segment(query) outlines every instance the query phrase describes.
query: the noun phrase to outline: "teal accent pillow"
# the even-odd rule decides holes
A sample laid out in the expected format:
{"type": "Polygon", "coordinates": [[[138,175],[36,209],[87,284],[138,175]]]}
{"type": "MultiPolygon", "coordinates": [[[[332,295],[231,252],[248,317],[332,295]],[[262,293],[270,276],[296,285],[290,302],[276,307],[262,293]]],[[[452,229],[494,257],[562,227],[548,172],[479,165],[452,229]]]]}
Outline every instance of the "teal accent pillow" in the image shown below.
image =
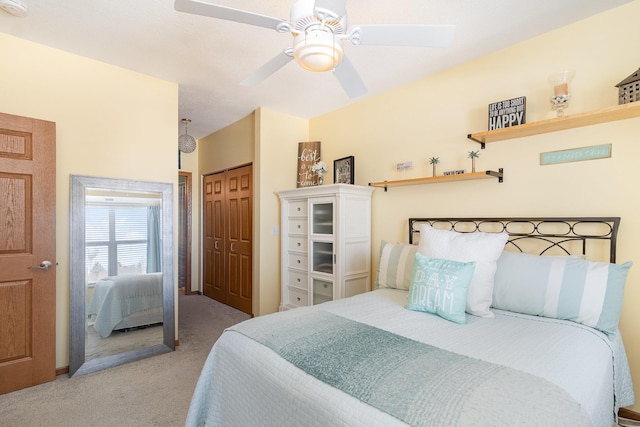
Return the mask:
{"type": "Polygon", "coordinates": [[[593,262],[573,257],[560,257],[542,256],[504,251],[498,260],[496,273],[494,278],[493,307],[521,313],[573,321],[599,330],[607,334],[614,334],[617,330],[622,305],[625,281],[632,262],[627,262],[620,265],[601,262],[593,262]]]}
{"type": "Polygon", "coordinates": [[[415,256],[418,248],[416,245],[412,245],[400,243],[387,243],[384,239],[381,243],[378,268],[375,287],[378,288],[392,288],[396,289],[409,290],[410,286],[415,256]]]}
{"type": "Polygon", "coordinates": [[[468,288],[473,276],[476,262],[463,262],[434,258],[416,253],[407,305],[407,309],[435,314],[448,320],[461,324],[466,323],[465,312],[468,288]]]}

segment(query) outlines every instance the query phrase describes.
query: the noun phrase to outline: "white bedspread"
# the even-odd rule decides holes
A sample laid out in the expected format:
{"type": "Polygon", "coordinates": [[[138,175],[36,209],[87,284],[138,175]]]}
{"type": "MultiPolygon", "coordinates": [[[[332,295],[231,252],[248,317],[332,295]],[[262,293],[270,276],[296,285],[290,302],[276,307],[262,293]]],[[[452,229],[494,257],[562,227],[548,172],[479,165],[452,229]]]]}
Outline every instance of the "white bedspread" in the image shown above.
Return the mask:
{"type": "Polygon", "coordinates": [[[95,285],[92,297],[87,309],[87,316],[93,316],[94,328],[103,338],[107,338],[120,322],[128,316],[141,311],[163,306],[162,289],[162,273],[147,273],[149,274],[113,276],[99,280],[95,285]]]}
{"type": "MultiPolygon", "coordinates": [[[[606,336],[592,329],[570,322],[534,317],[496,310],[496,319],[484,319],[467,315],[467,325],[458,325],[435,316],[404,309],[407,293],[403,291],[382,289],[353,297],[315,306],[314,310],[323,310],[450,351],[517,369],[546,379],[563,388],[583,407],[594,426],[611,426],[618,406],[626,406],[634,402],[628,365],[621,340],[610,341],[606,336]],[[614,365],[617,386],[614,402],[614,365]]],[[[280,358],[271,350],[237,332],[227,330],[216,343],[204,367],[192,400],[187,421],[187,426],[204,425],[237,426],[253,425],[270,426],[386,426],[405,425],[398,420],[314,378],[280,358]]],[[[537,425],[535,417],[515,413],[507,425],[537,425]]],[[[557,425],[573,425],[559,413],[557,425]]]]}

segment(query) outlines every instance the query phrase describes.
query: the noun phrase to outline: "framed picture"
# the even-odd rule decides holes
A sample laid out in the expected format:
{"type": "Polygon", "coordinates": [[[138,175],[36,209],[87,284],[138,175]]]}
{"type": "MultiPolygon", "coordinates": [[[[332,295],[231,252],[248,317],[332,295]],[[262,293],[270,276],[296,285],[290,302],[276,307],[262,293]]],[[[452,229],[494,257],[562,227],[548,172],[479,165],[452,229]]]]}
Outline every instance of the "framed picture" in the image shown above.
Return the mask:
{"type": "Polygon", "coordinates": [[[334,161],[334,183],[354,184],[354,156],[348,156],[334,161]]]}

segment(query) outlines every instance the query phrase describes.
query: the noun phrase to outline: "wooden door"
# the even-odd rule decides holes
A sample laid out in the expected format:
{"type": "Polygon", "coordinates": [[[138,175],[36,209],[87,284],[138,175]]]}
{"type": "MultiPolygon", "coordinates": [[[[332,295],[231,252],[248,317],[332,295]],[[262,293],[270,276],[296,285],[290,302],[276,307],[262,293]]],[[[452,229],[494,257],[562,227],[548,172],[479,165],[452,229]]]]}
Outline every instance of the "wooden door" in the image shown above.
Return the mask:
{"type": "Polygon", "coordinates": [[[204,295],[226,304],[225,265],[225,241],[224,237],[225,231],[225,172],[204,176],[204,230],[203,291],[204,295]]]}
{"type": "Polygon", "coordinates": [[[252,166],[246,166],[241,168],[231,170],[227,172],[226,203],[226,224],[227,260],[226,264],[228,288],[226,294],[227,304],[249,314],[252,314],[252,166]]]}
{"type": "Polygon", "coordinates": [[[55,123],[0,113],[0,394],[55,380],[55,280],[56,276],[55,241],[55,153],[55,123]],[[38,268],[45,261],[51,262],[51,267],[47,269],[38,268]]]}

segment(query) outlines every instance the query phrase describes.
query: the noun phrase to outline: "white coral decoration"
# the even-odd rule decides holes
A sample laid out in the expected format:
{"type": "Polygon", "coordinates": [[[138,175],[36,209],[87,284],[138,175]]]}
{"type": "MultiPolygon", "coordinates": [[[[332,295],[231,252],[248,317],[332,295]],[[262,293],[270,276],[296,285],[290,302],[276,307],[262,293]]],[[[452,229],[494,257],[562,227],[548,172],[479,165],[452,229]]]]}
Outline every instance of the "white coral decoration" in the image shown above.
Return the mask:
{"type": "Polygon", "coordinates": [[[311,166],[311,170],[319,176],[321,176],[325,173],[326,173],[328,169],[326,164],[322,161],[320,161],[311,166]]]}
{"type": "Polygon", "coordinates": [[[570,98],[570,94],[565,94],[561,95],[557,95],[550,98],[552,106],[557,106],[565,104],[568,104],[570,98]]]}

